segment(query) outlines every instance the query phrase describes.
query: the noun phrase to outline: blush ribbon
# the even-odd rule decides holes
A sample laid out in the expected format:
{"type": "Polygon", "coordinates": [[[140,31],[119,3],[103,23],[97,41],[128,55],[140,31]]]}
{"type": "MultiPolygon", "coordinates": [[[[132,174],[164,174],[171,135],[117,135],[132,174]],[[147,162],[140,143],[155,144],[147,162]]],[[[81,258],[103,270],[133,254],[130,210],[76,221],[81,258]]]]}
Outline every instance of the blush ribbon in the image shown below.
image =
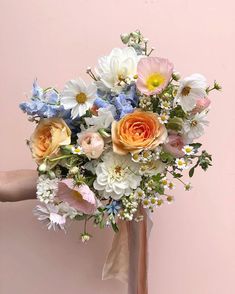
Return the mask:
{"type": "Polygon", "coordinates": [[[128,294],[148,294],[148,242],[150,233],[152,226],[152,221],[146,210],[142,209],[139,213],[144,216],[144,220],[139,222],[133,221],[129,222],[125,221],[119,221],[119,232],[114,235],[112,246],[103,268],[102,279],[104,280],[114,278],[128,284],[128,294]]]}

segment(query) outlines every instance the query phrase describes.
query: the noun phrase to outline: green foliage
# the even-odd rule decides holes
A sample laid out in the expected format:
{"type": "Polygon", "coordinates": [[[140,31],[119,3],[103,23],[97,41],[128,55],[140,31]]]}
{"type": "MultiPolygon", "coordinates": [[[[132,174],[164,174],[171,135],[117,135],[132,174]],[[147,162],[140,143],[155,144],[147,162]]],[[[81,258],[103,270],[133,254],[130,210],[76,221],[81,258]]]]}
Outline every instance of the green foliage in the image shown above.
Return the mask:
{"type": "Polygon", "coordinates": [[[189,176],[192,177],[194,175],[195,169],[198,165],[199,166],[205,171],[207,170],[209,166],[212,166],[212,156],[209,154],[204,150],[203,150],[200,156],[197,157],[197,161],[195,165],[189,170],[189,176]]]}
{"type": "Polygon", "coordinates": [[[119,229],[116,223],[111,222],[112,228],[116,234],[118,231],[119,233],[119,229]]]}
{"type": "Polygon", "coordinates": [[[180,105],[178,105],[178,106],[172,109],[170,113],[170,118],[177,117],[182,118],[182,119],[186,118],[186,113],[185,113],[180,105]]]}
{"type": "Polygon", "coordinates": [[[161,161],[167,164],[172,164],[174,161],[174,156],[169,153],[165,151],[161,151],[160,155],[160,159],[163,160],[161,161]]]}
{"type": "Polygon", "coordinates": [[[183,175],[179,173],[175,172],[172,173],[172,174],[174,178],[181,178],[183,175]]]}

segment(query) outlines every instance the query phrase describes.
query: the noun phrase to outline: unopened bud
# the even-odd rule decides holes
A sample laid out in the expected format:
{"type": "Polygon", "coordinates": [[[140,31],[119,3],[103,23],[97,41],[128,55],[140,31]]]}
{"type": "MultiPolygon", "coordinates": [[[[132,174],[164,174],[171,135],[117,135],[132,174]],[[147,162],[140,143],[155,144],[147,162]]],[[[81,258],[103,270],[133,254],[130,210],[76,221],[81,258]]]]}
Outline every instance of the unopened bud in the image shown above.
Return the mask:
{"type": "Polygon", "coordinates": [[[173,72],[172,77],[175,81],[179,81],[181,77],[179,73],[177,72],[173,72]]]}
{"type": "Polygon", "coordinates": [[[124,34],[120,34],[122,35],[120,36],[123,43],[126,44],[129,42],[130,36],[130,35],[126,33],[122,33],[124,34]]]}
{"type": "Polygon", "coordinates": [[[43,164],[39,165],[38,170],[43,173],[47,171],[47,167],[46,163],[41,163],[43,164]]]}
{"type": "Polygon", "coordinates": [[[214,89],[218,90],[218,91],[222,89],[222,88],[215,80],[214,85],[214,89]]]}

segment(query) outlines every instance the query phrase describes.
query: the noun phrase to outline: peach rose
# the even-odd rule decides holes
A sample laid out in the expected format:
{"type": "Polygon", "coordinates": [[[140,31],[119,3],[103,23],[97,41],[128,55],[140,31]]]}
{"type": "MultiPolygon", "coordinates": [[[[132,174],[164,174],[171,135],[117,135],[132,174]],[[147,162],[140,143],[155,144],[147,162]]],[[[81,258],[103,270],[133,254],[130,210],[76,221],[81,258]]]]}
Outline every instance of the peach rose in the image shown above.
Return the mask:
{"type": "Polygon", "coordinates": [[[55,156],[58,152],[60,146],[65,145],[69,145],[71,142],[71,132],[69,128],[62,118],[48,118],[46,119],[42,119],[38,124],[34,132],[31,137],[30,144],[31,149],[33,157],[37,163],[41,163],[46,157],[51,157],[55,156]]]}
{"type": "Polygon", "coordinates": [[[126,115],[119,121],[114,121],[112,124],[112,131],[113,151],[121,155],[125,155],[129,152],[134,153],[141,151],[143,149],[148,149],[152,150],[156,148],[159,144],[164,143],[167,137],[167,131],[164,125],[159,122],[158,115],[154,113],[148,112],[144,112],[140,110],[136,110],[135,112],[126,115]]]}
{"type": "Polygon", "coordinates": [[[78,143],[81,145],[82,149],[87,156],[88,157],[94,159],[98,159],[103,152],[104,148],[104,141],[102,137],[99,133],[89,132],[84,132],[79,138],[78,143]]]}

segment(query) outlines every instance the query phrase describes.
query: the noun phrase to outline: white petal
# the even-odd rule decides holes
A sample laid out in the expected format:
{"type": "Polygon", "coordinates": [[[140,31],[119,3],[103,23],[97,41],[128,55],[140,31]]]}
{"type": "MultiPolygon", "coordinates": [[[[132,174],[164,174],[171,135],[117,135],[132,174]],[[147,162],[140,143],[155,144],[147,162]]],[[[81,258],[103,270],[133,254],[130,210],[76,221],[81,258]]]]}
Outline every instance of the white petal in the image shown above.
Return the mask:
{"type": "Polygon", "coordinates": [[[77,117],[79,114],[79,106],[81,105],[78,104],[72,109],[71,114],[71,115],[73,119],[77,117]]]}
{"type": "Polygon", "coordinates": [[[69,97],[62,97],[61,99],[61,103],[64,107],[65,109],[69,109],[73,108],[77,105],[77,101],[73,98],[69,97]]]}
{"type": "Polygon", "coordinates": [[[84,115],[85,115],[86,111],[90,108],[86,106],[88,105],[84,104],[79,104],[78,107],[79,105],[78,110],[78,112],[80,117],[84,115]]]}

